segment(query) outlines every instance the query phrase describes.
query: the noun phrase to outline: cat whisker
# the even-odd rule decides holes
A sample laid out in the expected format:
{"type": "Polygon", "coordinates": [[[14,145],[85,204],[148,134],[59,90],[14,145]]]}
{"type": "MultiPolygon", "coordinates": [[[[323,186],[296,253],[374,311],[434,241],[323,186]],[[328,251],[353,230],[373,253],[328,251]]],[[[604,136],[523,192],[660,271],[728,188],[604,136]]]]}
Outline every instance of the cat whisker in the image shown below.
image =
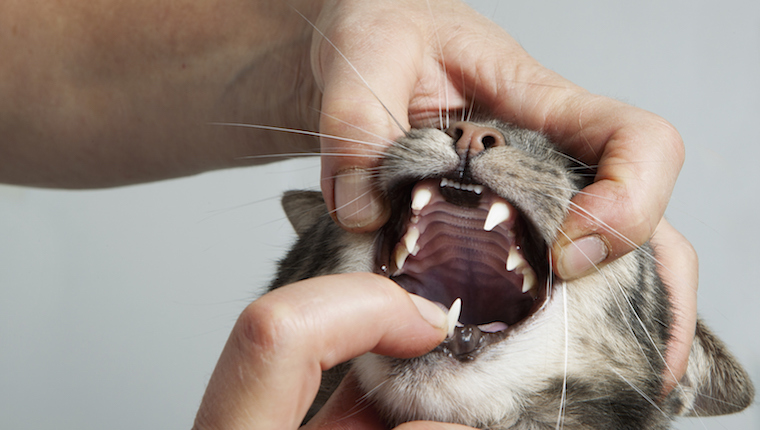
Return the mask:
{"type": "Polygon", "coordinates": [[[313,23],[305,16],[295,8],[291,7],[294,11],[302,17],[325,41],[331,45],[335,52],[339,54],[354,72],[386,112],[404,134],[409,132],[405,129],[385,104],[375,92],[366,80],[353,64],[333,42],[313,23]]]}
{"type": "Polygon", "coordinates": [[[370,407],[371,403],[369,399],[373,394],[375,392],[388,382],[388,380],[386,380],[379,383],[379,384],[357,399],[354,406],[347,410],[344,416],[336,419],[335,422],[339,422],[350,418],[360,413],[370,407]]]}
{"type": "Polygon", "coordinates": [[[301,153],[268,154],[254,155],[235,157],[235,160],[254,159],[263,159],[280,158],[284,159],[291,158],[314,157],[341,157],[364,158],[376,159],[378,155],[360,154],[334,153],[313,152],[305,152],[301,153]]]}
{"type": "MultiPolygon", "coordinates": [[[[560,408],[558,412],[558,416],[556,428],[558,430],[562,429],[564,422],[564,417],[566,409],[567,395],[567,384],[569,360],[569,349],[570,341],[569,330],[568,311],[567,294],[563,292],[563,306],[564,314],[563,312],[564,328],[564,362],[563,379],[560,402],[560,408]]],[[[552,268],[551,255],[549,259],[550,261],[549,266],[552,268]]],[[[562,286],[564,290],[565,285],[563,281],[562,286]]],[[[552,271],[550,269],[550,280],[552,271]]]]}
{"type": "MultiPolygon", "coordinates": [[[[384,149],[387,146],[371,142],[349,138],[312,131],[272,126],[254,124],[238,123],[227,123],[215,122],[210,125],[224,126],[228,126],[258,129],[289,133],[305,135],[310,136],[327,138],[347,142],[370,146],[376,146],[384,149]]],[[[384,153],[379,151],[378,153],[384,153]]]]}
{"type": "MultiPolygon", "coordinates": [[[[334,214],[341,210],[350,206],[371,193],[369,191],[365,191],[353,199],[336,208],[329,213],[334,214]]],[[[350,217],[356,215],[371,205],[369,203],[351,213],[346,215],[346,217],[350,217]]]]}
{"type": "Polygon", "coordinates": [[[634,384],[618,371],[612,367],[612,372],[614,373],[622,380],[626,383],[642,397],[664,416],[666,417],[668,416],[659,406],[655,400],[651,398],[641,389],[634,384]]]}
{"type": "MultiPolygon", "coordinates": [[[[389,145],[393,145],[394,144],[402,146],[402,145],[398,143],[377,134],[371,132],[361,127],[338,118],[332,115],[317,110],[320,114],[330,118],[341,123],[363,132],[367,134],[377,138],[383,141],[389,145]]],[[[382,146],[381,144],[376,146],[382,146]]]]}

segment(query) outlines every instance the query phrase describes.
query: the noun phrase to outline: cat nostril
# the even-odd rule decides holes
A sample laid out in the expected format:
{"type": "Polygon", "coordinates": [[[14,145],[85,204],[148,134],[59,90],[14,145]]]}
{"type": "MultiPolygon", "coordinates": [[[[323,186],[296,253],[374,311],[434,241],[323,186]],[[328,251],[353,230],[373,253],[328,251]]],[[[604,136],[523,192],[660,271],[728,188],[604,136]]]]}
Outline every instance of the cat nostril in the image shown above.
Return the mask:
{"type": "Polygon", "coordinates": [[[454,142],[457,142],[464,134],[464,130],[462,127],[455,124],[453,127],[448,128],[445,132],[448,135],[454,139],[454,142]]]}
{"type": "Polygon", "coordinates": [[[489,149],[495,146],[497,146],[498,142],[498,138],[492,135],[485,135],[481,138],[481,142],[484,148],[485,149],[489,149]]]}

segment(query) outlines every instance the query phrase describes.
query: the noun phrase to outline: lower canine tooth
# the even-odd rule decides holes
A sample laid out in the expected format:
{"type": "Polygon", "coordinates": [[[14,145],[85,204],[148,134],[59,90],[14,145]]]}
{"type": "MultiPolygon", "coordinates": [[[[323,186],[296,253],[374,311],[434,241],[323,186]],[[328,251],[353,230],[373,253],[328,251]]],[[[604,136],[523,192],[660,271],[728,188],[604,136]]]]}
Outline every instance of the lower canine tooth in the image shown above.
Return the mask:
{"type": "Polygon", "coordinates": [[[492,204],[490,208],[483,228],[487,231],[491,231],[495,227],[502,222],[508,219],[510,215],[509,209],[506,203],[502,201],[497,201],[492,204]]]}
{"type": "Polygon", "coordinates": [[[454,330],[455,328],[461,313],[461,299],[457,298],[453,303],[450,308],[447,316],[447,337],[453,336],[454,330]]]}

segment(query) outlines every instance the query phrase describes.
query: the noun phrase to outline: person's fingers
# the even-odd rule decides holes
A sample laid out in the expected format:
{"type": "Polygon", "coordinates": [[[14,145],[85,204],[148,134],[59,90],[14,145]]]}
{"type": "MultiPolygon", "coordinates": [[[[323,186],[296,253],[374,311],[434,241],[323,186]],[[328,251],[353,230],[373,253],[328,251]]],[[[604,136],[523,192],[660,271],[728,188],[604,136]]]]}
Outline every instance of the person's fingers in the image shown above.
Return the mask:
{"type": "Polygon", "coordinates": [[[669,292],[673,310],[673,319],[671,323],[671,338],[668,344],[666,356],[665,382],[663,396],[668,394],[682,378],[686,372],[691,346],[694,338],[697,316],[698,258],[693,246],[676,230],[669,223],[663,219],[651,239],[658,265],[658,272],[669,292]]]}
{"type": "Polygon", "coordinates": [[[359,387],[353,373],[351,371],[344,379],[330,398],[315,416],[304,426],[302,430],[334,429],[349,430],[353,429],[360,430],[388,430],[386,426],[374,407],[359,387]]]}
{"type": "Polygon", "coordinates": [[[492,114],[519,126],[542,131],[577,161],[576,169],[591,167],[595,172],[594,182],[572,198],[570,212],[552,249],[552,255],[556,273],[565,280],[578,277],[648,241],[662,216],[684,159],[684,148],[679,134],[670,124],[656,115],[608,98],[591,94],[541,66],[501,29],[492,27],[484,30],[493,33],[488,52],[473,45],[472,38],[448,41],[450,49],[463,53],[456,63],[446,65],[452,74],[461,73],[468,82],[495,82],[501,85],[482,85],[477,88],[478,102],[486,106],[492,114]],[[477,68],[467,68],[463,64],[479,64],[477,68]]]}
{"type": "MultiPolygon", "coordinates": [[[[389,208],[372,184],[372,168],[376,166],[386,147],[410,128],[410,113],[416,119],[437,116],[447,109],[458,109],[463,103],[440,66],[439,53],[433,34],[434,28],[427,2],[342,2],[339,8],[328,8],[320,17],[316,27],[326,29],[324,34],[316,30],[312,51],[312,66],[317,83],[323,90],[320,131],[326,135],[321,138],[322,158],[322,192],[334,218],[346,229],[357,232],[372,231],[384,224],[389,217],[389,208]],[[423,99],[423,103],[414,105],[414,113],[410,112],[410,102],[423,99]],[[403,7],[403,15],[397,12],[403,7]],[[342,139],[329,138],[336,135],[342,139]]],[[[461,5],[457,2],[450,2],[452,7],[461,5]]]]}
{"type": "Polygon", "coordinates": [[[562,233],[552,248],[556,271],[561,278],[569,279],[583,275],[594,267],[616,258],[649,240],[662,218],[684,159],[682,140],[673,127],[655,115],[602,98],[591,109],[595,119],[577,133],[596,145],[589,147],[599,154],[594,182],[585,188],[572,199],[569,214],[562,227],[562,233]]]}
{"type": "Polygon", "coordinates": [[[373,274],[357,273],[309,279],[270,292],[248,306],[238,319],[212,375],[196,419],[196,429],[226,428],[297,429],[319,388],[321,371],[369,351],[399,357],[410,357],[423,354],[442,341],[445,336],[446,315],[434,304],[417,296],[410,295],[390,280],[373,274]]]}
{"type": "MultiPolygon", "coordinates": [[[[390,430],[383,423],[372,404],[358,387],[354,375],[350,372],[323,408],[301,430],[390,430]]],[[[453,424],[425,421],[417,421],[401,424],[395,430],[474,430],[470,427],[453,424]]]]}
{"type": "Polygon", "coordinates": [[[314,73],[323,90],[320,132],[328,135],[321,138],[322,164],[321,187],[331,214],[343,227],[353,231],[372,231],[385,223],[389,215],[386,203],[372,185],[372,168],[376,166],[383,151],[392,141],[409,129],[407,110],[410,96],[418,79],[419,59],[423,57],[421,35],[414,32],[416,26],[409,24],[405,32],[391,30],[404,28],[395,15],[369,17],[366,26],[358,28],[354,22],[320,22],[320,26],[331,29],[326,37],[316,36],[312,53],[314,73]],[[356,32],[366,28],[384,30],[360,37],[356,32]],[[329,138],[336,135],[342,139],[329,138]]]}

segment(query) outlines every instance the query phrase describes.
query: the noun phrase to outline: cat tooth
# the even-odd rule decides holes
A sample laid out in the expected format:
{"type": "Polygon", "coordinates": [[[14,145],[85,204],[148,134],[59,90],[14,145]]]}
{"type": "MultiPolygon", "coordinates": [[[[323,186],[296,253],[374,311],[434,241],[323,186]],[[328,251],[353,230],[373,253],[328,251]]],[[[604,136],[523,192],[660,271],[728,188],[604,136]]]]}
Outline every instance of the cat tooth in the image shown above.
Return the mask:
{"type": "Polygon", "coordinates": [[[432,194],[429,188],[421,187],[415,190],[411,205],[411,210],[418,212],[422,210],[431,200],[432,194]]]}
{"type": "Polygon", "coordinates": [[[454,329],[456,328],[461,312],[461,299],[457,298],[452,304],[448,312],[447,317],[447,337],[451,337],[454,333],[454,329]]]}
{"type": "Polygon", "coordinates": [[[449,180],[446,178],[442,178],[440,183],[440,187],[445,187],[449,185],[449,180]]]}
{"type": "Polygon", "coordinates": [[[394,260],[396,267],[396,271],[394,275],[398,274],[402,269],[404,265],[406,260],[410,254],[405,246],[401,246],[397,245],[394,251],[394,260]]]}
{"type": "Polygon", "coordinates": [[[417,242],[420,236],[420,230],[416,227],[412,226],[411,225],[402,239],[408,253],[412,255],[416,255],[420,248],[417,246],[417,242]]]}
{"type": "Polygon", "coordinates": [[[484,190],[484,186],[482,185],[475,185],[473,186],[473,190],[476,194],[481,195],[484,190]]]}
{"type": "Polygon", "coordinates": [[[523,276],[522,292],[525,293],[531,291],[531,292],[535,290],[537,283],[537,278],[535,273],[530,266],[525,266],[522,272],[523,276]]]}
{"type": "Polygon", "coordinates": [[[510,272],[514,270],[518,267],[523,266],[530,267],[527,266],[527,262],[522,255],[515,245],[512,245],[509,252],[506,262],[506,269],[510,272]]]}
{"type": "Polygon", "coordinates": [[[495,201],[490,208],[483,228],[486,231],[490,231],[499,224],[504,221],[508,219],[510,215],[510,210],[506,203],[502,201],[495,201]]]}

